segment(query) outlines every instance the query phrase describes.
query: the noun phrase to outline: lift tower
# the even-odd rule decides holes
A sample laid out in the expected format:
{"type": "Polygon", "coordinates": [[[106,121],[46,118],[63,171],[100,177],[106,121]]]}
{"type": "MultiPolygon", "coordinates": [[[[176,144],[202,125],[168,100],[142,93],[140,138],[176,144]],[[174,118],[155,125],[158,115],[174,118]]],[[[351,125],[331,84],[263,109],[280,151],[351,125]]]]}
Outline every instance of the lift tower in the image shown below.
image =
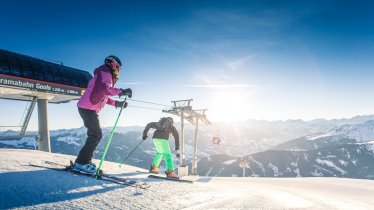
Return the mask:
{"type": "Polygon", "coordinates": [[[164,112],[178,116],[181,118],[181,123],[180,140],[181,158],[180,165],[178,168],[178,175],[181,176],[187,176],[188,174],[188,167],[186,163],[185,149],[184,136],[184,119],[187,112],[188,112],[193,109],[192,108],[190,104],[193,99],[189,99],[185,100],[182,100],[172,101],[173,106],[171,109],[167,110],[163,110],[163,112],[164,112]]]}
{"type": "Polygon", "coordinates": [[[208,110],[206,109],[193,110],[191,106],[191,101],[194,99],[188,99],[185,100],[172,101],[173,107],[168,110],[162,110],[164,112],[178,116],[181,118],[180,147],[181,145],[181,158],[180,165],[178,168],[178,176],[188,176],[188,167],[186,163],[185,145],[184,136],[184,118],[193,125],[195,125],[195,137],[194,144],[193,159],[191,175],[197,175],[197,147],[198,133],[199,119],[207,125],[212,125],[206,117],[205,112],[208,110]]]}
{"type": "Polygon", "coordinates": [[[205,111],[206,113],[207,109],[200,109],[198,110],[189,110],[186,112],[190,115],[185,118],[192,124],[195,125],[195,132],[194,147],[193,154],[192,165],[191,174],[193,175],[197,175],[197,144],[198,136],[199,120],[200,120],[207,125],[211,125],[210,121],[206,118],[205,111]]]}

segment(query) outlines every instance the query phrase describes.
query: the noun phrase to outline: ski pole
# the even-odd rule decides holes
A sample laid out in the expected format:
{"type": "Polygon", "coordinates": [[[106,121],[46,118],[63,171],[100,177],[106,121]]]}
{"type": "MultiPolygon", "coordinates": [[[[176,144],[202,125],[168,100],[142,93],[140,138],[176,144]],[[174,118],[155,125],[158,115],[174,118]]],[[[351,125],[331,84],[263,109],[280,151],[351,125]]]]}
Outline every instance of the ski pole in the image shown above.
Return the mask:
{"type": "Polygon", "coordinates": [[[142,140],[130,153],[123,161],[119,163],[118,167],[122,167],[121,166],[131,155],[142,143],[144,140],[142,140]]]}
{"type": "MultiPolygon", "coordinates": [[[[99,172],[102,165],[103,161],[104,160],[110,144],[116,127],[118,122],[123,109],[123,106],[121,106],[121,108],[115,123],[113,128],[112,129],[109,139],[106,145],[106,147],[103,154],[100,162],[96,172],[95,177],[98,178],[99,172]]],[[[126,102],[127,97],[126,96],[124,102],[126,102]]]]}

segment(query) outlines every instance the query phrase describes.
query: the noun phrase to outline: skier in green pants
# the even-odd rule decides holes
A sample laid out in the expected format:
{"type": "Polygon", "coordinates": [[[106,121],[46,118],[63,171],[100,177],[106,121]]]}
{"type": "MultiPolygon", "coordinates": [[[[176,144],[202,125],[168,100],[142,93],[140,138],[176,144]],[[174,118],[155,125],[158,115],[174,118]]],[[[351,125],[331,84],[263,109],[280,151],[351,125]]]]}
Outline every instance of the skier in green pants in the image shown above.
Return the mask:
{"type": "Polygon", "coordinates": [[[143,132],[143,140],[147,140],[147,134],[150,128],[156,129],[153,135],[153,142],[155,146],[157,152],[154,158],[150,171],[152,173],[158,174],[159,172],[158,166],[160,165],[162,158],[164,158],[166,169],[165,174],[166,172],[167,177],[172,178],[179,178],[174,171],[174,165],[172,156],[169,143],[169,137],[171,133],[175,140],[175,148],[178,158],[180,157],[179,148],[179,137],[178,133],[176,129],[173,125],[173,119],[170,117],[162,117],[159,122],[151,122],[147,124],[143,132]]]}

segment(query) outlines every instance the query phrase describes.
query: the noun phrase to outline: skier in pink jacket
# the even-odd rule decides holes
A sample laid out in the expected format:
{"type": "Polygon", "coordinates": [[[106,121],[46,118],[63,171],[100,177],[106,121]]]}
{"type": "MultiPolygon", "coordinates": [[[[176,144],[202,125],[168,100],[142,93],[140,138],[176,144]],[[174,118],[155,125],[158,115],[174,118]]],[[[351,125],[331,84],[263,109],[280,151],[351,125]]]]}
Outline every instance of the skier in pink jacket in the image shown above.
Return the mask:
{"type": "Polygon", "coordinates": [[[108,97],[111,96],[124,96],[132,97],[132,89],[125,89],[115,88],[114,85],[119,79],[119,74],[122,64],[118,57],[111,55],[105,58],[104,64],[94,70],[94,76],[90,81],[86,90],[80,99],[77,104],[79,113],[84,123],[84,125],[87,129],[87,138],[85,144],[80,151],[78,156],[75,161],[73,168],[77,170],[92,174],[95,174],[96,170],[96,165],[91,162],[93,155],[93,153],[102,138],[102,132],[99,120],[99,114],[103,107],[107,104],[117,107],[127,107],[127,102],[121,101],[116,101],[108,97]]]}

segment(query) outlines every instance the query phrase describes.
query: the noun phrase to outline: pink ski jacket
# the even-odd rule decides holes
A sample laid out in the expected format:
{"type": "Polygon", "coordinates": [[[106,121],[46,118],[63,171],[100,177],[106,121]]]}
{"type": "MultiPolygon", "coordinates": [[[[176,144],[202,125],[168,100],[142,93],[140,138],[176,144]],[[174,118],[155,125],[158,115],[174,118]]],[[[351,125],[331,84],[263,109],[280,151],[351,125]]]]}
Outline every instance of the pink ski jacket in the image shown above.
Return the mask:
{"type": "Polygon", "coordinates": [[[113,96],[118,95],[122,90],[118,88],[114,88],[114,82],[110,67],[103,65],[99,67],[94,70],[94,77],[90,81],[86,90],[76,105],[80,108],[94,110],[98,113],[102,110],[106,103],[107,104],[114,106],[116,102],[108,96],[113,96]]]}

